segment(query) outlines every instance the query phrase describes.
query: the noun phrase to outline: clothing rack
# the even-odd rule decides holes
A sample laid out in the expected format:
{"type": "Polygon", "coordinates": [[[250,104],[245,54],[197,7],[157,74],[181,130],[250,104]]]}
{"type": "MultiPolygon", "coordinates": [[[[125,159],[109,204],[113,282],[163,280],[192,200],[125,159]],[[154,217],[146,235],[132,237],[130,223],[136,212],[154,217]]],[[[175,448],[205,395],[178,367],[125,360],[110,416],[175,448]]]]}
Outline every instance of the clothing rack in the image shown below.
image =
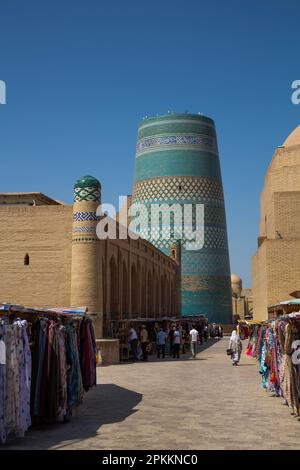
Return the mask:
{"type": "Polygon", "coordinates": [[[285,402],[292,410],[292,414],[298,418],[300,415],[300,386],[299,365],[293,356],[297,349],[297,343],[300,338],[300,312],[298,311],[279,316],[275,319],[270,319],[254,326],[246,352],[248,356],[256,358],[259,364],[259,372],[261,376],[261,387],[274,394],[283,398],[285,402]]]}
{"type": "Polygon", "coordinates": [[[0,366],[0,397],[7,397],[0,400],[0,442],[5,443],[7,436],[15,435],[21,438],[32,424],[50,424],[67,422],[77,408],[83,401],[84,393],[96,385],[96,345],[92,319],[85,315],[87,308],[62,308],[56,309],[28,308],[20,305],[0,304],[0,340],[4,342],[6,353],[6,362],[0,366]],[[25,410],[26,424],[20,412],[16,414],[12,410],[25,410]],[[23,381],[15,379],[15,370],[18,377],[28,377],[23,381]],[[15,390],[15,382],[20,389],[15,390]]]}

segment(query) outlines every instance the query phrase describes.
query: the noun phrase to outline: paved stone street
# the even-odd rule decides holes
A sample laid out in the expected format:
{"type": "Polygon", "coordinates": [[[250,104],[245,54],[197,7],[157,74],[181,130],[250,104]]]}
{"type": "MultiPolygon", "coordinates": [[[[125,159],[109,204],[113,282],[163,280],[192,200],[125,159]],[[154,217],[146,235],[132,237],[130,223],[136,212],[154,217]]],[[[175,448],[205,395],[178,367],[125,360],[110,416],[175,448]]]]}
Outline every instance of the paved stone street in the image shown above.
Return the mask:
{"type": "Polygon", "coordinates": [[[225,355],[228,341],[226,338],[201,351],[195,360],[183,356],[179,361],[170,359],[145,363],[123,364],[98,368],[98,387],[86,394],[84,404],[70,423],[32,430],[27,433],[25,438],[10,443],[4,448],[13,449],[173,449],[300,449],[300,421],[293,417],[281,398],[274,398],[261,389],[257,363],[243,354],[239,367],[232,367],[230,359],[225,355]]]}

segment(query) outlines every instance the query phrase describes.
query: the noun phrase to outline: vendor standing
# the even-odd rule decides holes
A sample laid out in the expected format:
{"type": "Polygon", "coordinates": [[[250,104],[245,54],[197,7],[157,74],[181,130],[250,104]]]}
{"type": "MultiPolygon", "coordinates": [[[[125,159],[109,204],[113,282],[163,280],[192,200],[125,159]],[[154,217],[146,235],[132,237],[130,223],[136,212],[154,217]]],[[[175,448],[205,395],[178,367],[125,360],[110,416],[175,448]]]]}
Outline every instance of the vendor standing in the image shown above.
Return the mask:
{"type": "Polygon", "coordinates": [[[147,361],[148,360],[148,356],[147,349],[148,341],[149,335],[148,337],[148,332],[145,325],[142,325],[142,327],[140,333],[140,340],[143,357],[142,356],[143,361],[147,361]]]}
{"type": "Polygon", "coordinates": [[[131,350],[133,357],[133,361],[138,360],[137,350],[138,342],[138,336],[136,331],[133,325],[133,323],[130,324],[130,329],[128,333],[128,341],[130,345],[131,350]]]}

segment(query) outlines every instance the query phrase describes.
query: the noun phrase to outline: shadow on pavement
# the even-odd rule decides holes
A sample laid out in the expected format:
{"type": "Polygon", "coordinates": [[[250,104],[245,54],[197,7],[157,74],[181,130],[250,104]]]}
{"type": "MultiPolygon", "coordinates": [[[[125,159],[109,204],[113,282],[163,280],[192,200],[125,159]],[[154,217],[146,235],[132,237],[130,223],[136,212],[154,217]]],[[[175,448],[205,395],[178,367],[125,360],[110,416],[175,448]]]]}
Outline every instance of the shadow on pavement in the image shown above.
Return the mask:
{"type": "Polygon", "coordinates": [[[96,436],[98,430],[101,435],[101,426],[106,424],[122,422],[129,416],[138,411],[134,409],[142,400],[143,395],[113,384],[101,384],[87,393],[83,399],[83,403],[78,409],[76,415],[71,418],[70,423],[62,424],[34,426],[26,433],[24,438],[10,438],[5,445],[0,446],[0,450],[30,449],[48,449],[51,447],[62,449],[71,443],[81,442],[81,447],[84,448],[84,440],[96,436]]]}

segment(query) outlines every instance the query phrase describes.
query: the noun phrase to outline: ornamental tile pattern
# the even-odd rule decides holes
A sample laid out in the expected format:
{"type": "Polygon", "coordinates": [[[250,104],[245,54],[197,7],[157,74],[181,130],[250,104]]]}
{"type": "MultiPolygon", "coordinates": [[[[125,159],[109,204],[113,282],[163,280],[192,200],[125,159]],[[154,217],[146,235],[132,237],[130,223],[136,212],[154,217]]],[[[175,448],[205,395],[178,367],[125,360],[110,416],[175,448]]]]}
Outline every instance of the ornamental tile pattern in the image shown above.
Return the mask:
{"type": "Polygon", "coordinates": [[[100,190],[99,188],[91,187],[85,187],[83,188],[79,187],[75,187],[74,190],[74,202],[79,202],[86,201],[90,202],[95,201],[99,201],[101,194],[100,190]]]}
{"type": "Polygon", "coordinates": [[[206,177],[200,177],[196,178],[188,177],[168,177],[164,178],[158,178],[140,181],[135,184],[134,191],[134,198],[135,202],[157,202],[165,200],[177,202],[180,200],[194,200],[196,201],[200,199],[204,201],[210,202],[215,200],[223,202],[223,191],[221,183],[218,179],[213,179],[206,177]]]}
{"type": "Polygon", "coordinates": [[[200,291],[198,290],[207,291],[221,291],[230,287],[230,280],[229,276],[202,276],[182,275],[182,286],[183,290],[188,291],[200,291]]]}
{"type": "MultiPolygon", "coordinates": [[[[222,205],[221,207],[217,206],[215,207],[204,203],[204,222],[205,226],[212,225],[225,228],[226,226],[226,220],[224,207],[222,205]]],[[[144,203],[146,210],[141,212],[138,218],[141,225],[141,228],[146,229],[151,227],[151,202],[149,205],[148,201],[144,203]]],[[[171,211],[171,228],[177,226],[176,223],[174,225],[174,218],[176,222],[176,218],[171,211]]],[[[192,216],[192,222],[195,227],[196,220],[195,213],[194,209],[192,216]]],[[[181,208],[182,219],[184,220],[184,213],[183,204],[180,204],[181,208]]],[[[164,201],[159,201],[157,202],[153,202],[153,204],[164,204],[164,201]]],[[[168,206],[170,209],[172,206],[172,202],[168,206]]],[[[161,210],[162,214],[167,212],[161,210]]],[[[189,204],[192,204],[192,201],[188,201],[189,204]]],[[[138,200],[134,202],[139,203],[138,200]]]]}
{"type": "Polygon", "coordinates": [[[182,257],[182,275],[196,275],[199,271],[199,267],[201,267],[201,275],[211,276],[222,275],[228,275],[229,271],[229,258],[227,250],[220,251],[217,253],[213,250],[204,249],[194,252],[187,250],[183,250],[182,257]]]}
{"type": "MultiPolygon", "coordinates": [[[[141,128],[139,128],[138,135],[138,141],[146,137],[159,135],[166,134],[182,134],[182,122],[174,122],[164,123],[162,126],[158,124],[141,128]]],[[[184,122],[184,130],[185,134],[189,134],[204,135],[207,137],[212,137],[216,140],[216,135],[214,127],[213,127],[207,123],[201,122],[184,122]]]]}
{"type": "MultiPolygon", "coordinates": [[[[170,240],[170,232],[172,232],[172,228],[160,227],[151,227],[151,233],[150,229],[145,226],[143,226],[140,231],[141,235],[151,243],[159,248],[168,248],[172,240],[170,240]]],[[[223,249],[228,249],[227,240],[227,236],[226,229],[222,228],[207,226],[204,230],[204,248],[223,249]]],[[[182,247],[184,248],[189,241],[193,241],[193,228],[188,228],[183,232],[184,238],[182,241],[182,247]]],[[[203,233],[200,228],[198,233],[203,237],[203,233]]]]}
{"type": "Polygon", "coordinates": [[[100,240],[96,237],[73,237],[72,240],[74,242],[81,242],[79,243],[86,242],[96,242],[100,240]]]}
{"type": "Polygon", "coordinates": [[[96,221],[100,220],[100,217],[96,215],[97,214],[93,211],[78,211],[73,213],[73,220],[76,221],[96,221]]]}
{"type": "Polygon", "coordinates": [[[164,150],[166,146],[174,148],[179,147],[193,147],[199,150],[209,150],[217,154],[217,148],[215,139],[211,137],[194,134],[187,135],[183,134],[172,135],[168,134],[170,135],[165,135],[146,137],[139,140],[137,144],[136,151],[136,155],[137,157],[142,154],[154,150],[164,150]]]}
{"type": "Polygon", "coordinates": [[[224,207],[213,207],[207,204],[205,205],[204,206],[204,220],[205,226],[208,225],[219,225],[225,227],[226,227],[226,219],[224,207]]]}
{"type": "Polygon", "coordinates": [[[96,232],[96,228],[94,227],[74,227],[73,230],[73,232],[77,233],[78,232],[90,232],[94,233],[96,232]]]}

